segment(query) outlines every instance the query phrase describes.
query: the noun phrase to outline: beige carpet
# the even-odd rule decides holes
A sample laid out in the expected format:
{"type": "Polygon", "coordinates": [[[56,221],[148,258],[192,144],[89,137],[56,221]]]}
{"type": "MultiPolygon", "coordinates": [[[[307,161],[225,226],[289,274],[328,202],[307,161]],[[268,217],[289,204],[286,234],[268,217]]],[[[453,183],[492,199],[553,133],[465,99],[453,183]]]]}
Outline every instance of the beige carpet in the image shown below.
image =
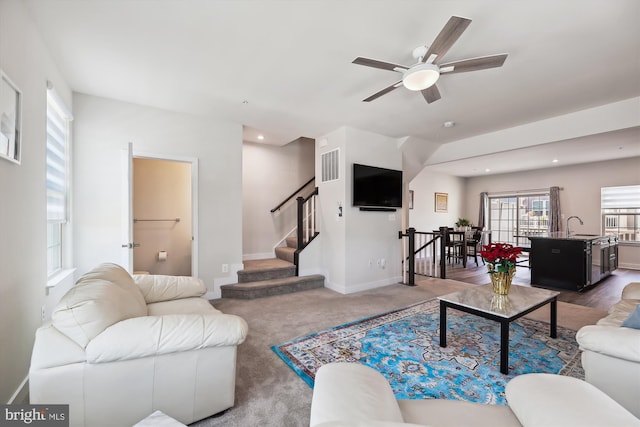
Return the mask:
{"type": "MultiPolygon", "coordinates": [[[[236,395],[236,405],[222,414],[191,424],[198,427],[229,426],[247,427],[260,426],[277,426],[281,427],[308,426],[312,392],[311,388],[305,383],[271,351],[270,346],[307,334],[462,289],[473,285],[452,280],[426,279],[414,287],[395,285],[350,295],[342,295],[325,288],[253,300],[216,300],[211,303],[221,311],[243,317],[249,323],[249,333],[246,341],[238,348],[236,395]]],[[[592,324],[606,315],[605,311],[558,302],[558,324],[577,330],[583,325],[592,324]]],[[[529,316],[545,321],[549,319],[548,307],[544,307],[529,316]]]]}

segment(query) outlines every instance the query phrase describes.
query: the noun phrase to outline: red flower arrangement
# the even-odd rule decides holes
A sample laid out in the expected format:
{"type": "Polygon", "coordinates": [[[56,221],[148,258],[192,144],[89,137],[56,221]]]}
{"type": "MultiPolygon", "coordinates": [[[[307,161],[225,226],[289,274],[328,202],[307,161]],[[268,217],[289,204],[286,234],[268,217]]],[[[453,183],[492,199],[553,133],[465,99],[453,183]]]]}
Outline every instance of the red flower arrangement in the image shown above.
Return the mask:
{"type": "Polygon", "coordinates": [[[502,243],[491,243],[491,244],[483,246],[483,250],[479,251],[480,256],[489,264],[489,273],[496,272],[507,272],[512,268],[516,266],[516,260],[523,250],[519,247],[514,247],[513,245],[502,243]]]}

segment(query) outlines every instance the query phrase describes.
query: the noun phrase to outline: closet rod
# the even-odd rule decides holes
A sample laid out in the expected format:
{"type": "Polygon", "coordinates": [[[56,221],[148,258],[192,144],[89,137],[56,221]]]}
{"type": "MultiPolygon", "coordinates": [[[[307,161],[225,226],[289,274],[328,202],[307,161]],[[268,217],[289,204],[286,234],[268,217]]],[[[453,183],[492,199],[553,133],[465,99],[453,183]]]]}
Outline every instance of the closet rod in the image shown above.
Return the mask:
{"type": "Polygon", "coordinates": [[[133,220],[134,224],[136,222],[159,221],[169,221],[180,222],[180,218],[175,218],[173,219],[135,219],[133,220]]]}

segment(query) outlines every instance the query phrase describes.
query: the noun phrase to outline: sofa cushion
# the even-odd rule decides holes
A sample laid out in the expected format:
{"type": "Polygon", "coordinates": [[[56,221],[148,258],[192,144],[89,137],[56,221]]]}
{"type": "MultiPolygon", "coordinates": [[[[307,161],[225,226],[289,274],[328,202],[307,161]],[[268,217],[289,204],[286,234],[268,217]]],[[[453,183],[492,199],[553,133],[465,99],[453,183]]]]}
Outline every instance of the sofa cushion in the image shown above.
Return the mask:
{"type": "Polygon", "coordinates": [[[103,363],[121,360],[128,360],[211,347],[235,346],[241,344],[245,340],[248,329],[246,320],[234,315],[213,313],[208,315],[197,314],[185,315],[146,316],[124,320],[113,325],[94,338],[86,347],[86,355],[88,363],[103,363]]]}
{"type": "Polygon", "coordinates": [[[89,341],[113,324],[125,319],[147,315],[147,307],[136,298],[134,293],[108,280],[84,278],[68,291],[56,306],[52,314],[52,323],[56,328],[83,348],[85,348],[89,341]]]}
{"type": "Polygon", "coordinates": [[[398,405],[401,411],[404,423],[425,424],[441,427],[458,427],[462,426],[485,427],[522,427],[515,415],[507,405],[486,404],[464,401],[433,398],[435,399],[398,399],[398,405]]]}
{"type": "Polygon", "coordinates": [[[599,320],[596,324],[602,326],[621,326],[624,321],[628,318],[630,313],[634,310],[638,303],[638,300],[621,300],[612,306],[609,310],[609,314],[605,317],[599,320]]]}
{"type": "Polygon", "coordinates": [[[75,284],[79,284],[87,280],[97,279],[109,281],[113,283],[131,294],[131,298],[141,307],[147,306],[144,297],[139,287],[137,286],[132,277],[123,267],[113,263],[103,263],[81,276],[75,284]]]}
{"type": "Polygon", "coordinates": [[[633,328],[636,329],[640,329],[640,305],[639,303],[636,307],[622,324],[623,327],[633,328]]]}
{"type": "Polygon", "coordinates": [[[206,290],[204,283],[201,279],[187,276],[146,275],[134,275],[133,280],[140,290],[147,304],[152,303],[192,297],[199,297],[205,294],[206,290]]]}
{"type": "Polygon", "coordinates": [[[200,297],[194,297],[190,298],[185,298],[169,301],[165,301],[147,304],[148,316],[153,316],[173,314],[221,314],[221,312],[213,307],[209,301],[200,297]]]}

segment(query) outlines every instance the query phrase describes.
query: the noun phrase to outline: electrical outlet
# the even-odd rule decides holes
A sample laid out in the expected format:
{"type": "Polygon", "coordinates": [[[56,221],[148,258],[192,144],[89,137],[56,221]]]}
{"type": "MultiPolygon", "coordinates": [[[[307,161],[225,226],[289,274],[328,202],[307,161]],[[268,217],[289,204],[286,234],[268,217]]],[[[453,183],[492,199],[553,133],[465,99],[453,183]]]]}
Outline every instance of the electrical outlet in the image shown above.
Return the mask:
{"type": "Polygon", "coordinates": [[[227,264],[222,264],[222,272],[224,273],[228,273],[229,271],[229,265],[227,264]]]}
{"type": "Polygon", "coordinates": [[[46,312],[46,307],[43,305],[41,308],[41,321],[45,322],[46,312]]]}

